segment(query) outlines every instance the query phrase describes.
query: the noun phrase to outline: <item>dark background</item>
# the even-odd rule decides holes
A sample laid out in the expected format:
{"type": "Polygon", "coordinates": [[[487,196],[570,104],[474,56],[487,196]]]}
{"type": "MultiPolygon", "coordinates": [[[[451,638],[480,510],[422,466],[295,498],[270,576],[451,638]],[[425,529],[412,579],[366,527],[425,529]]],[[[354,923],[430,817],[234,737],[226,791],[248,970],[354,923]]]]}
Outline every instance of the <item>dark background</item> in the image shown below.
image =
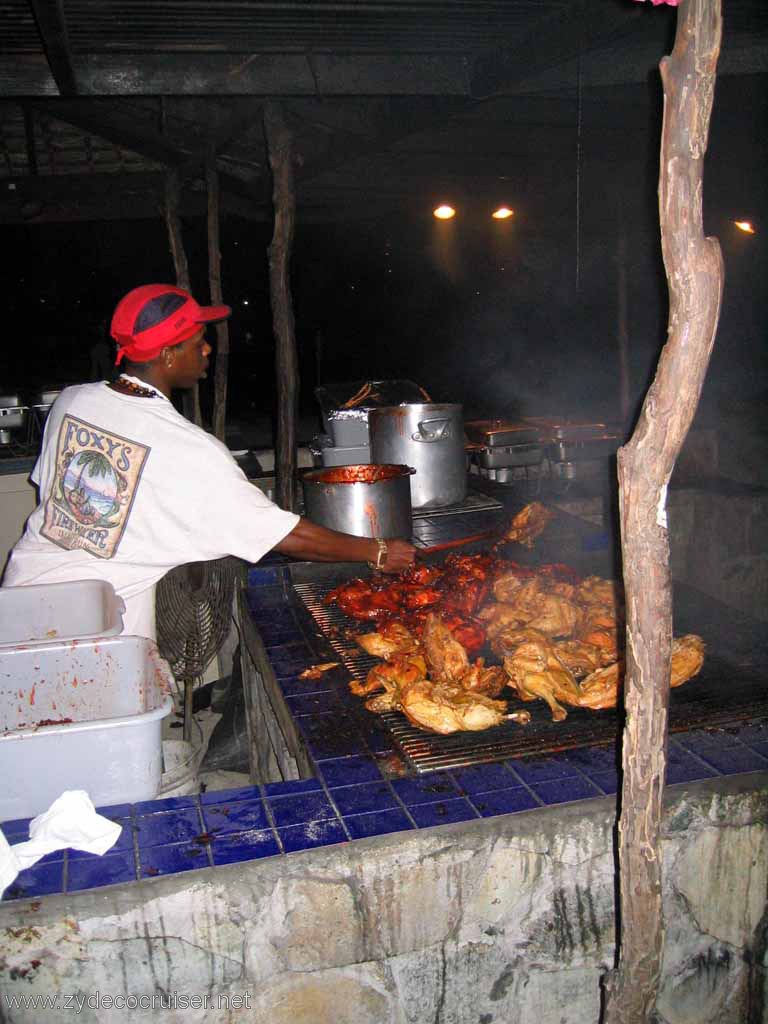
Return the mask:
{"type": "MultiPolygon", "coordinates": [[[[303,440],[318,428],[315,385],[367,377],[416,379],[437,400],[462,402],[466,416],[566,415],[575,418],[620,420],[617,343],[618,239],[627,239],[628,307],[632,407],[635,413],[652,376],[667,327],[667,289],[661,260],[656,192],[662,110],[660,85],[654,78],[646,84],[584,96],[553,155],[532,153],[525,181],[508,181],[493,198],[470,186],[452,197],[459,212],[453,222],[435,222],[428,199],[395,201],[385,215],[307,224],[298,206],[292,281],[302,382],[301,403],[303,440]],[[501,224],[490,219],[490,208],[501,193],[516,215],[501,224]]],[[[24,392],[89,379],[89,348],[103,336],[116,300],[136,284],[174,279],[164,223],[156,219],[2,227],[7,287],[2,389],[24,392]]],[[[716,343],[697,423],[715,423],[724,415],[740,417],[756,432],[765,431],[767,302],[766,295],[766,75],[719,79],[704,178],[705,231],[720,238],[726,265],[725,296],[716,343]],[[736,219],[752,220],[758,233],[747,236],[734,227],[736,219]]],[[[269,302],[267,252],[272,226],[227,216],[221,222],[224,300],[232,305],[229,416],[234,428],[268,420],[274,407],[274,349],[269,302]]],[[[184,238],[197,297],[207,302],[207,246],[204,219],[184,219],[184,238]]],[[[209,409],[212,373],[203,388],[204,409],[209,409]]]]}

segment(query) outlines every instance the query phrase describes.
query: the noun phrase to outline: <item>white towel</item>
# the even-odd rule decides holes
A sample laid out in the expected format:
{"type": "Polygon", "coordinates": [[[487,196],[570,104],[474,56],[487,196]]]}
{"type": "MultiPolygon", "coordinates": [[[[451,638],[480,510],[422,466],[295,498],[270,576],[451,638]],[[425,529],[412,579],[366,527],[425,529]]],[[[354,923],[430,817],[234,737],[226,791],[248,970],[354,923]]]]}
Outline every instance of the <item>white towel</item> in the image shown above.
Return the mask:
{"type": "Polygon", "coordinates": [[[83,790],[65,791],[48,809],[32,820],[29,827],[30,840],[10,846],[0,831],[0,896],[20,872],[28,868],[49,853],[66,848],[71,848],[102,855],[116,843],[122,830],[121,826],[97,813],[87,792],[83,790]]]}

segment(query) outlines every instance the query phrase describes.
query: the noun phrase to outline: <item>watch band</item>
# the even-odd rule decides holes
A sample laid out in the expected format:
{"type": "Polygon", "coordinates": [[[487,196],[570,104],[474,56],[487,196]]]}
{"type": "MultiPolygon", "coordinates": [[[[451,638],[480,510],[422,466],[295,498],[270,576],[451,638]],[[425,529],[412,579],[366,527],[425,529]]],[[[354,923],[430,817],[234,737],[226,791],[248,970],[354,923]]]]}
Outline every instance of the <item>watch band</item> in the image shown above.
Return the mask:
{"type": "Polygon", "coordinates": [[[375,562],[371,561],[368,562],[369,567],[376,570],[381,570],[386,562],[388,551],[388,547],[386,541],[380,538],[375,538],[378,546],[377,556],[375,562]]]}

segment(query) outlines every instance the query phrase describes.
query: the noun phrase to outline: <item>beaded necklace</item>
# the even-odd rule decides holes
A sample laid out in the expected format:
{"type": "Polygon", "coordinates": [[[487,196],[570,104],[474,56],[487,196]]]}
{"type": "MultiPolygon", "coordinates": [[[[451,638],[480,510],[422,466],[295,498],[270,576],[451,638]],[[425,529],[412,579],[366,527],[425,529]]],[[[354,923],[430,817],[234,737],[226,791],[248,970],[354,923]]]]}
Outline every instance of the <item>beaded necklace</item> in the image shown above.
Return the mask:
{"type": "Polygon", "coordinates": [[[111,389],[123,394],[128,394],[136,397],[151,398],[162,397],[160,392],[150,387],[144,387],[134,381],[127,378],[126,375],[121,375],[117,380],[109,385],[111,389]]]}

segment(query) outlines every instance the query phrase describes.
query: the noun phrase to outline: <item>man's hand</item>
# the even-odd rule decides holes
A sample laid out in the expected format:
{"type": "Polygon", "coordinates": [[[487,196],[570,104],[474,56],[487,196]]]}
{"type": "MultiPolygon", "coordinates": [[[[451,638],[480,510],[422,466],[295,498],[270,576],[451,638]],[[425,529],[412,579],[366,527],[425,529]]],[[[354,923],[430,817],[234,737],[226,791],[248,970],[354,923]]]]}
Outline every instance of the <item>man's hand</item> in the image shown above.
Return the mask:
{"type": "MultiPolygon", "coordinates": [[[[326,562],[376,562],[378,551],[377,541],[370,538],[353,536],[328,529],[302,517],[292,531],[275,546],[275,550],[298,559],[326,562]]],[[[409,541],[401,539],[387,540],[387,557],[381,571],[392,574],[400,572],[413,564],[416,549],[409,541]]]]}
{"type": "Polygon", "coordinates": [[[406,569],[410,566],[414,564],[416,550],[413,544],[407,541],[400,539],[387,540],[387,556],[381,571],[388,574],[396,574],[406,569]]]}

